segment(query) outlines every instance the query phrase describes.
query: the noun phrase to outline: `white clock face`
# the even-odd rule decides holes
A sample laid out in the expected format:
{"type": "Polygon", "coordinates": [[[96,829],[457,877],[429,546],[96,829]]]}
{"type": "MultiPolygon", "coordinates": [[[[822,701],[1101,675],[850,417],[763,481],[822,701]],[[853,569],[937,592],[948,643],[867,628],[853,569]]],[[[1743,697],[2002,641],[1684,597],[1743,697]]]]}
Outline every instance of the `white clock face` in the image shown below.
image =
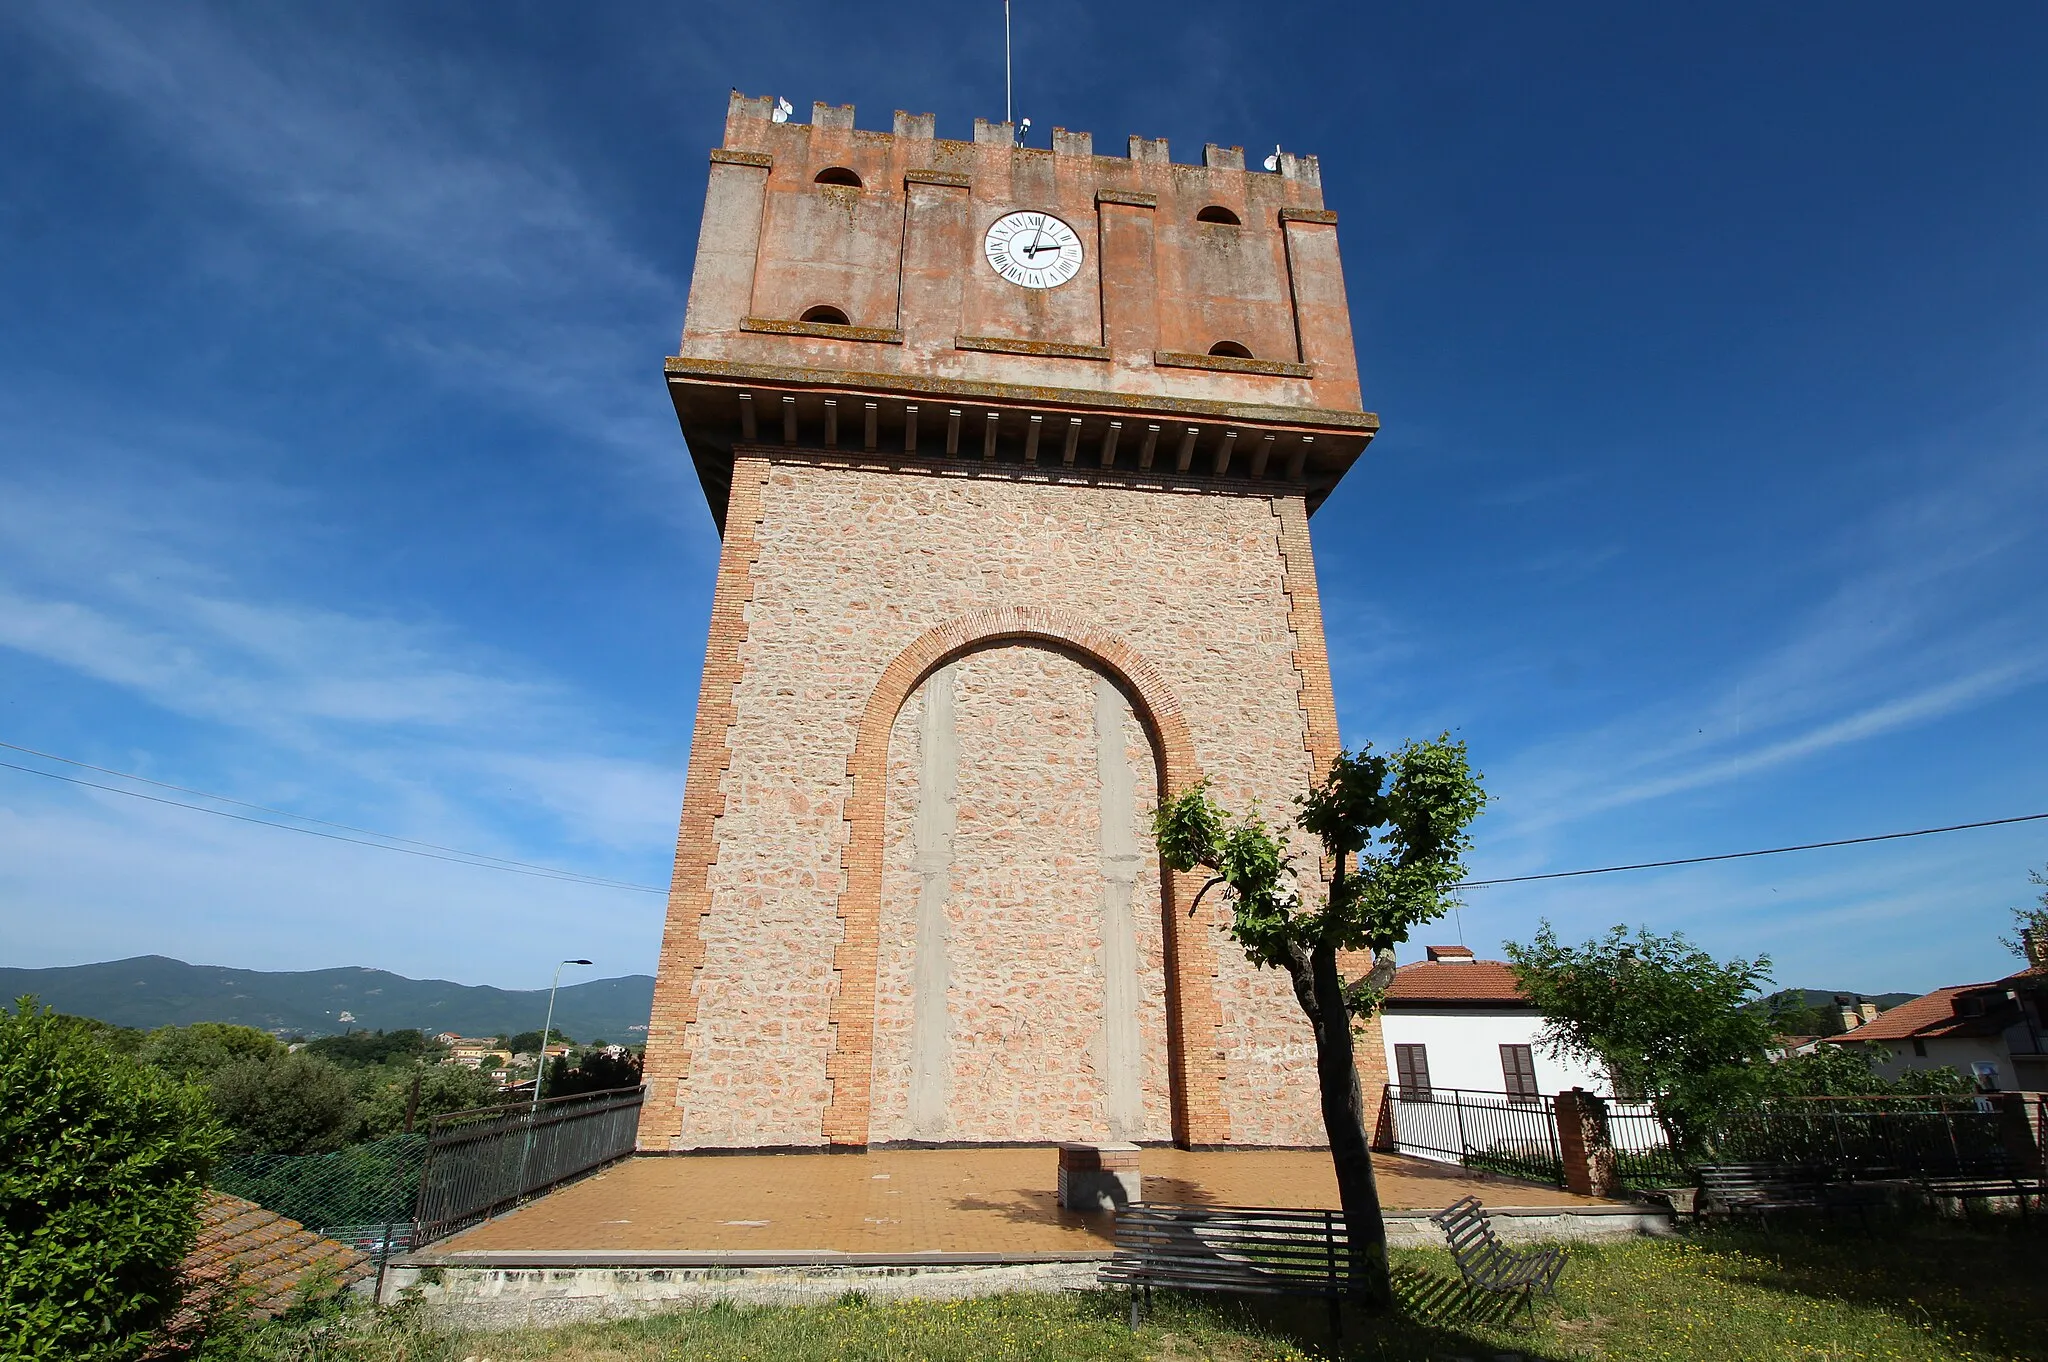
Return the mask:
{"type": "Polygon", "coordinates": [[[984,252],[992,268],[1010,282],[1028,288],[1050,288],[1066,283],[1078,273],[1084,259],[1081,241],[1069,225],[1048,213],[1021,211],[1005,215],[990,226],[985,237],[984,252]]]}

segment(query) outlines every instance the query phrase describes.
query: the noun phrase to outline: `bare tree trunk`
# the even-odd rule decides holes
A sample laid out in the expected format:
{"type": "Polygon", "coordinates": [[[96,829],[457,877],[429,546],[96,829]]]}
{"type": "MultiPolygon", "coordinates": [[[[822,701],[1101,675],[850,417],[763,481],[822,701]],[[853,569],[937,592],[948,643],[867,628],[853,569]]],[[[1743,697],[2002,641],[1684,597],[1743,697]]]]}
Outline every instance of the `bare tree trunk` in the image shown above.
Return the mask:
{"type": "Polygon", "coordinates": [[[1386,1232],[1364,1124],[1362,1095],[1356,1072],[1351,1022],[1335,947],[1324,942],[1311,953],[1296,950],[1288,966],[1297,997],[1315,1033],[1321,1108],[1345,1221],[1354,1291],[1368,1308],[1383,1309],[1391,1304],[1386,1232]]]}

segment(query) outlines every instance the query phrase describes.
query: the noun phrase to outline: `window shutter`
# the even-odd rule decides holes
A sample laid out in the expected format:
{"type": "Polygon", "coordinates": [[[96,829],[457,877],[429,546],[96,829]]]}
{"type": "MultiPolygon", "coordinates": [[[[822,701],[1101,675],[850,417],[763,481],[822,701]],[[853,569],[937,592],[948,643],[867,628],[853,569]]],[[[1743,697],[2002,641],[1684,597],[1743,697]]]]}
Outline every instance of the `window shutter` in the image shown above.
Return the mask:
{"type": "Polygon", "coordinates": [[[1397,1077],[1402,1097],[1417,1100],[1429,1100],[1431,1085],[1425,1045],[1419,1044],[1400,1044],[1395,1046],[1397,1077]]]}
{"type": "Polygon", "coordinates": [[[1499,1045],[1505,1090],[1513,1098],[1533,1099],[1539,1095],[1533,1060],[1532,1046],[1526,1044],[1516,1045],[1499,1045]]]}

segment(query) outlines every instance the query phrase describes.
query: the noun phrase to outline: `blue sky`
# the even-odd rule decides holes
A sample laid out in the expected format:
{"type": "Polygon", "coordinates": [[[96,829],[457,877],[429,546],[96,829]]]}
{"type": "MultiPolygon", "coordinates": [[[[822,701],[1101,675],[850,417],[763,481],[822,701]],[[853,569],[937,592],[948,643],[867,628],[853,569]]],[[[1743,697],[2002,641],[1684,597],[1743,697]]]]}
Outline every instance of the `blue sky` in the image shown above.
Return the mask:
{"type": "MultiPolygon", "coordinates": [[[[1184,161],[1206,141],[1318,153],[1341,228],[1365,391],[1386,432],[1314,522],[1342,724],[1351,743],[1457,729],[1490,779],[1474,874],[1504,876],[2048,811],[2048,251],[2046,11],[2036,5],[1779,7],[1118,5],[1052,0],[1017,10],[1018,113],[1098,136],[1167,135],[1184,161]]],[[[860,127],[931,109],[945,137],[1003,109],[997,4],[104,6],[63,1],[0,8],[0,741],[408,837],[648,884],[666,883],[717,546],[659,378],[680,325],[702,187],[729,89],[858,104],[860,127]]],[[[509,987],[542,984],[560,955],[591,955],[603,975],[652,969],[660,896],[546,882],[296,836],[0,770],[0,960],[48,966],[147,952],[263,969],[358,964],[509,987]]],[[[1769,952],[1783,984],[1890,991],[1995,977],[2012,963],[1992,940],[2048,855],[2048,824],[1769,860],[1474,891],[1460,919],[1428,931],[1491,952],[1547,915],[1576,937],[1620,921],[1683,930],[1721,954],[1769,952]]]]}

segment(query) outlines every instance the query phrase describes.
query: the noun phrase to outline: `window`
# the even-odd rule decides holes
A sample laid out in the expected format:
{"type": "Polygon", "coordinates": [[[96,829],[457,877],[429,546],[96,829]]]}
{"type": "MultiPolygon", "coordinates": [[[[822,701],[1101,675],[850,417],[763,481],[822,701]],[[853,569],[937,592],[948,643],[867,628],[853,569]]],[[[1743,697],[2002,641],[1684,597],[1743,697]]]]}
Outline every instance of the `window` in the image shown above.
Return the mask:
{"type": "Polygon", "coordinates": [[[1511,1098],[1517,1101],[1534,1101],[1539,1095],[1531,1046],[1526,1044],[1503,1044],[1499,1046],[1504,1082],[1504,1089],[1511,1098]]]}
{"type": "Polygon", "coordinates": [[[840,325],[849,325],[848,317],[845,312],[833,306],[815,306],[804,311],[799,320],[809,323],[820,323],[840,325]]]}
{"type": "Polygon", "coordinates": [[[832,167],[820,171],[814,178],[814,182],[821,185],[848,187],[858,189],[862,187],[862,179],[855,171],[842,167],[832,167]]]}
{"type": "Polygon", "coordinates": [[[1208,353],[1212,356],[1249,359],[1254,357],[1249,348],[1235,341],[1219,341],[1211,347],[1208,353]]]}
{"type": "Polygon", "coordinates": [[[1197,220],[1201,222],[1229,225],[1241,225],[1241,220],[1237,214],[1229,208],[1218,205],[1212,205],[1202,208],[1197,215],[1197,220]]]}
{"type": "Polygon", "coordinates": [[[1431,1101],[1431,1086],[1425,1045],[1418,1044],[1396,1044],[1395,1049],[1397,1081],[1401,1097],[1411,1100],[1431,1101]]]}
{"type": "Polygon", "coordinates": [[[1924,1039],[1916,1038],[1912,1040],[1913,1052],[1916,1057],[1926,1057],[1928,1053],[1926,1042],[1924,1039]]]}

